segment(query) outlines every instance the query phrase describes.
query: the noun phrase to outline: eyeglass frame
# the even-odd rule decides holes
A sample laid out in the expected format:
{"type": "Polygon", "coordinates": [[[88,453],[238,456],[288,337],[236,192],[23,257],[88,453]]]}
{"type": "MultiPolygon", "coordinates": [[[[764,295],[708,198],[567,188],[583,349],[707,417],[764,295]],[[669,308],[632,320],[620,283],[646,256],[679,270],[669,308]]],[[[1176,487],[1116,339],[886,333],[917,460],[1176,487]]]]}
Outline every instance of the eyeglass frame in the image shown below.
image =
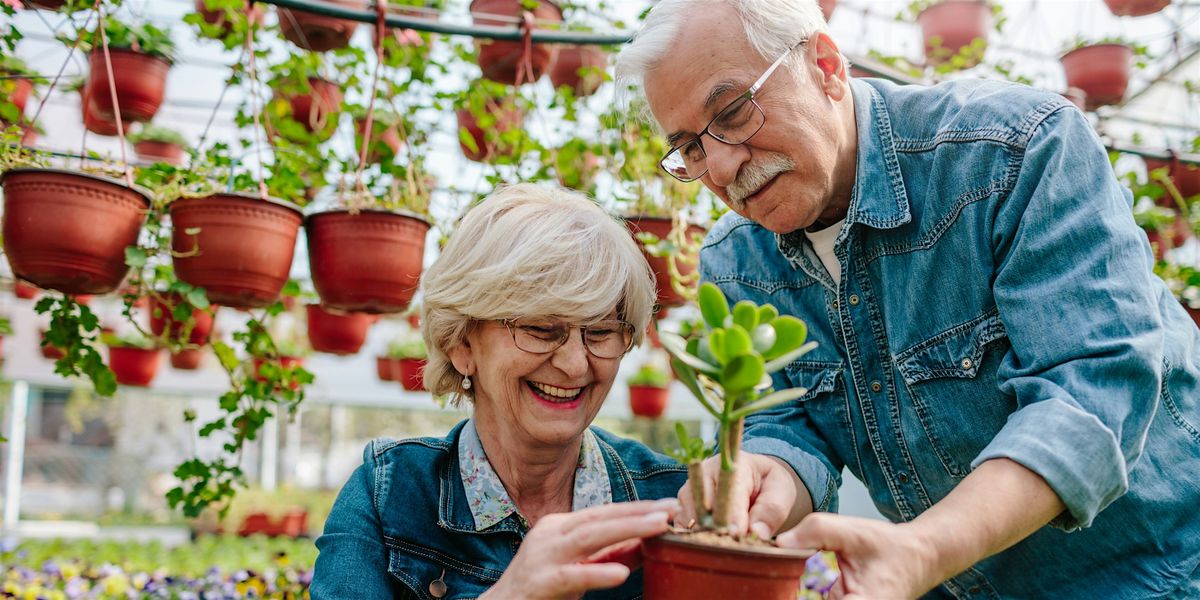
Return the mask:
{"type": "Polygon", "coordinates": [[[659,166],[670,175],[681,182],[688,183],[698,180],[708,173],[707,155],[701,139],[706,135],[723,144],[735,146],[745,144],[759,132],[766,123],[766,114],[754,99],[756,93],[794,50],[806,44],[809,38],[805,36],[781,54],[753,84],[744,92],[736,97],[727,104],[708,122],[703,130],[693,138],[672,147],[659,162],[659,166]],[[764,118],[757,129],[740,142],[730,142],[722,139],[709,131],[711,125],[737,103],[748,100],[764,118]],[[705,169],[701,174],[695,177],[687,178],[680,177],[666,167],[665,162],[673,154],[679,151],[682,157],[682,149],[695,142],[705,156],[705,169]]]}
{"type": "Polygon", "coordinates": [[[551,354],[561,348],[570,339],[572,330],[579,329],[581,334],[581,343],[589,354],[597,358],[608,360],[622,357],[630,351],[634,344],[636,328],[630,323],[620,319],[604,319],[588,325],[566,325],[566,335],[551,349],[540,352],[533,351],[520,347],[516,339],[516,332],[512,327],[522,327],[513,319],[499,319],[495,322],[503,324],[510,334],[515,347],[524,352],[537,355],[551,354]],[[611,357],[598,355],[592,349],[587,341],[587,329],[601,322],[614,322],[623,325],[629,333],[629,341],[621,353],[611,357]]]}

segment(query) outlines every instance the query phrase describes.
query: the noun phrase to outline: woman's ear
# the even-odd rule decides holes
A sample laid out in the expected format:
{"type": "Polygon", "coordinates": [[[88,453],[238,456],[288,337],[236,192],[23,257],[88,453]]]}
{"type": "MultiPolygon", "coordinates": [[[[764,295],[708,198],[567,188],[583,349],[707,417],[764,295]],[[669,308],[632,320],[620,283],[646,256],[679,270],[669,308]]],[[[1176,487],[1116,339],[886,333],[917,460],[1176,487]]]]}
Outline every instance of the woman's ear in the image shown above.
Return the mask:
{"type": "Polygon", "coordinates": [[[451,362],[459,373],[465,376],[469,376],[474,375],[475,369],[475,359],[471,348],[469,339],[466,336],[461,343],[449,349],[447,354],[451,362]]]}

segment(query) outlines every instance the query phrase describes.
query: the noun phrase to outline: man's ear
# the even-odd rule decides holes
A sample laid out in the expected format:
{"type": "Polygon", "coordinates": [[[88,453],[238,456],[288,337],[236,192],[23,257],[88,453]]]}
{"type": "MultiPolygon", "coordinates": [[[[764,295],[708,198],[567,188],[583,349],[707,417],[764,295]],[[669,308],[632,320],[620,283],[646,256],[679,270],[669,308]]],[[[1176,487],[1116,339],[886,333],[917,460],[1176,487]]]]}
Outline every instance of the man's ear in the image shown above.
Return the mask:
{"type": "Polygon", "coordinates": [[[848,92],[848,87],[845,62],[841,53],[833,39],[827,33],[821,32],[815,34],[810,40],[813,50],[814,60],[820,80],[819,84],[822,90],[834,101],[840,101],[848,92]]]}

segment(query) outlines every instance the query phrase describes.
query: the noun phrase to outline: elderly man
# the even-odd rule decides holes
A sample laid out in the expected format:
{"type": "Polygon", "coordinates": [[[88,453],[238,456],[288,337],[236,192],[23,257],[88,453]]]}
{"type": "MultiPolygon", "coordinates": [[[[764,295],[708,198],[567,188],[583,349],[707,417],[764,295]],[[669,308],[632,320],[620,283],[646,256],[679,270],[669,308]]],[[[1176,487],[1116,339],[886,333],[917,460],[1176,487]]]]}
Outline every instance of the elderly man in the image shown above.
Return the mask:
{"type": "Polygon", "coordinates": [[[702,274],[733,299],[768,303],[806,320],[819,347],[776,377],[775,386],[808,388],[801,400],[747,419],[739,530],[778,537],[780,545],[837,550],[843,574],[836,593],[862,597],[1095,598],[1200,597],[1200,333],[1163,283],[1151,274],[1152,255],[1100,143],[1081,114],[1057,95],[1000,82],[959,81],[926,88],[851,78],[813,0],[661,0],[618,60],[617,81],[639,91],[673,147],[661,166],[681,181],[700,180],[733,210],[711,230],[701,255],[702,274]],[[896,524],[833,515],[843,467],[865,482],[878,509],[896,524]]]}

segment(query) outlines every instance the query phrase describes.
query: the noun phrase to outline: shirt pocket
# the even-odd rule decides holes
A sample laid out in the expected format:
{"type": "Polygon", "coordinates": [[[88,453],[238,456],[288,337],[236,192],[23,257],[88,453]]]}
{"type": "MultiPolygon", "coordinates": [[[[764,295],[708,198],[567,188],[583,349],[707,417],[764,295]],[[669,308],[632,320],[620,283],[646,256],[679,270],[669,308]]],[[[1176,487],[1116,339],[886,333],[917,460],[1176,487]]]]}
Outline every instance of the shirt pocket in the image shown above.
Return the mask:
{"type": "Polygon", "coordinates": [[[977,318],[939,333],[896,356],[894,361],[903,380],[912,411],[904,411],[910,418],[904,420],[906,439],[918,439],[922,433],[945,470],[957,480],[969,475],[971,462],[1000,430],[1016,407],[1015,399],[1001,392],[997,372],[1010,347],[1006,333],[997,313],[993,310],[977,318]],[[919,432],[909,431],[913,426],[921,428],[919,432]]]}
{"type": "Polygon", "coordinates": [[[501,572],[461,561],[436,550],[401,540],[389,539],[387,545],[389,556],[388,572],[411,591],[414,597],[423,600],[439,600],[439,598],[432,595],[430,585],[439,580],[445,584],[445,593],[440,600],[474,599],[479,597],[497,581],[501,572]]]}

